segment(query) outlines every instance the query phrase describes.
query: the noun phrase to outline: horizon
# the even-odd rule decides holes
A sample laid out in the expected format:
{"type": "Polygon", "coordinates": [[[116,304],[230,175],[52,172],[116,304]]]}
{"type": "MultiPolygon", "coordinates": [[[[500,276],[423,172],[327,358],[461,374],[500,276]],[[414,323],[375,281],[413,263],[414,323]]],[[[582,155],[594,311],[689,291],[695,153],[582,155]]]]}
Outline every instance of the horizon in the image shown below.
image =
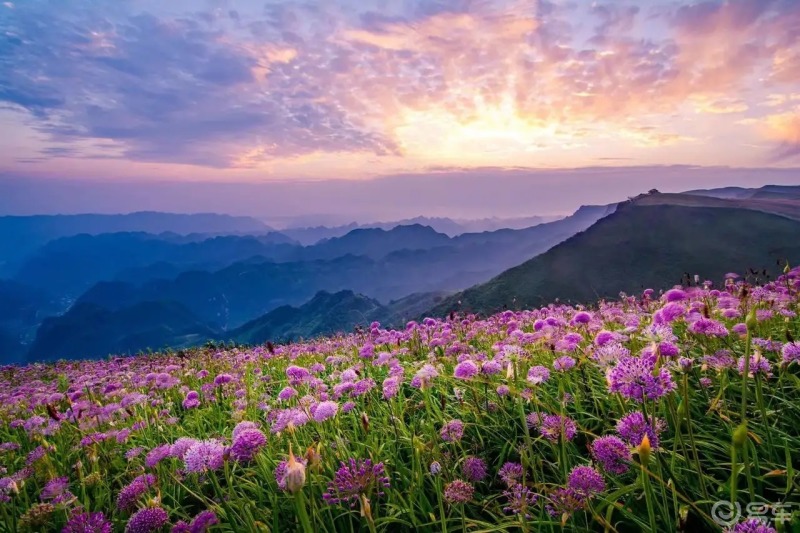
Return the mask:
{"type": "Polygon", "coordinates": [[[472,2],[458,0],[366,1],[339,0],[321,5],[285,2],[124,0],[108,4],[69,0],[54,6],[41,0],[0,3],[0,132],[0,198],[0,214],[32,214],[153,210],[182,212],[207,210],[219,198],[218,212],[262,217],[352,213],[356,220],[424,216],[471,218],[564,214],[596,195],[601,203],[653,188],[675,191],[697,188],[800,183],[800,49],[797,45],[800,3],[792,0],[576,2],[539,0],[472,2]],[[484,202],[479,206],[455,189],[469,189],[484,202]],[[403,203],[421,202],[415,209],[391,205],[398,196],[403,203]],[[267,196],[261,211],[252,195],[267,196]],[[519,196],[535,196],[526,205],[519,196]]]}

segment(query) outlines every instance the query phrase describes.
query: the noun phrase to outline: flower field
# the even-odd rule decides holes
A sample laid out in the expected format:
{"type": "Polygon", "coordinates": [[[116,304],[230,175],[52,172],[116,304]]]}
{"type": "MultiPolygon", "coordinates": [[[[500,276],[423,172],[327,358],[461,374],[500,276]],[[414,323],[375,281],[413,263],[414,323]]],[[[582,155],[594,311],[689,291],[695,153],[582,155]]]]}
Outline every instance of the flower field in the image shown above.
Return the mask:
{"type": "Polygon", "coordinates": [[[739,532],[798,531],[800,519],[800,341],[800,269],[788,270],[780,279],[758,287],[730,274],[726,284],[654,290],[585,308],[560,305],[481,318],[455,315],[387,331],[376,323],[362,333],[287,345],[249,348],[203,348],[187,352],[0,368],[0,531],[130,532],[277,531],[735,531],[739,532]]]}

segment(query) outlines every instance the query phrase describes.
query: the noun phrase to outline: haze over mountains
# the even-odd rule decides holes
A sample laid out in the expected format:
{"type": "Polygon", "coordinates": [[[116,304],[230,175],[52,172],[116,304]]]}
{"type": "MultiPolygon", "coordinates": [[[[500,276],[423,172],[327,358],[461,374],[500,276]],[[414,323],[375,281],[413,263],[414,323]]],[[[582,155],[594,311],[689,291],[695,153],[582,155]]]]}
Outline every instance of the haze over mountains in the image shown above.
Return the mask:
{"type": "Polygon", "coordinates": [[[49,217],[2,217],[5,266],[0,284],[0,361],[12,361],[101,356],[167,347],[179,348],[216,340],[250,343],[312,337],[378,321],[399,326],[430,313],[489,312],[506,307],[536,306],[557,299],[585,302],[679,282],[686,273],[720,281],[726,272],[754,268],[773,276],[788,262],[800,262],[800,187],[769,186],[758,189],[730,188],[674,194],[652,193],[606,206],[585,206],[559,221],[534,217],[504,222],[512,227],[479,232],[463,231],[474,227],[492,228],[500,219],[467,222],[444,219],[416,219],[410,224],[371,224],[336,235],[342,227],[298,228],[277,230],[255,219],[209,215],[172,215],[152,213],[100,217],[90,224],[92,215],[77,217],[49,217]],[[12,246],[29,238],[28,252],[12,246]]]}

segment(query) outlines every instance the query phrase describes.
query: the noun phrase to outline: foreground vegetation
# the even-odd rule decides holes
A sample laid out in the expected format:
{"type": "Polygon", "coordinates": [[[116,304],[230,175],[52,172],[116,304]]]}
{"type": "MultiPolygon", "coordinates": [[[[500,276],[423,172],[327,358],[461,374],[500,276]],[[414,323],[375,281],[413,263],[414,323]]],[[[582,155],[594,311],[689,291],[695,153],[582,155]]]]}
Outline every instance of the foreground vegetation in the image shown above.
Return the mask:
{"type": "Polygon", "coordinates": [[[800,529],[800,484],[794,465],[800,464],[800,341],[800,269],[787,271],[783,277],[762,287],[729,277],[724,287],[686,287],[625,297],[587,309],[559,305],[519,312],[508,311],[483,319],[472,316],[409,323],[403,331],[385,330],[376,323],[362,333],[282,346],[265,345],[250,349],[202,349],[187,353],[1,368],[0,375],[0,530],[5,531],[372,531],[720,531],[788,531],[800,529]]]}

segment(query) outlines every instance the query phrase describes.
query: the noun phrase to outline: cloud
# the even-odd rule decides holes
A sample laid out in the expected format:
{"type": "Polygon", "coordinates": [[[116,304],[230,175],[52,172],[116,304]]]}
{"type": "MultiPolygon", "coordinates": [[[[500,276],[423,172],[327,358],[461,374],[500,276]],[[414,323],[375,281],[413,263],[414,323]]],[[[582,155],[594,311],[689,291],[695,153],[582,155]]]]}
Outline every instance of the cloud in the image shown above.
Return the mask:
{"type": "Polygon", "coordinates": [[[45,0],[30,0],[0,9],[0,102],[28,111],[28,122],[51,145],[38,150],[42,157],[117,157],[123,160],[195,165],[223,169],[261,169],[278,161],[303,164],[310,158],[337,154],[378,160],[378,166],[401,160],[417,166],[445,165],[530,164],[540,153],[561,154],[606,143],[628,143],[628,148],[679,146],[709,135],[692,124],[699,114],[712,116],[751,112],[762,104],[787,105],[800,77],[800,4],[794,0],[623,1],[553,2],[546,0],[339,0],[322,3],[295,1],[237,3],[235,12],[225,3],[209,2],[201,12],[193,2],[63,0],[56,10],[45,0]],[[113,145],[111,155],[86,146],[113,145]]]}
{"type": "Polygon", "coordinates": [[[800,106],[794,110],[789,112],[766,116],[763,126],[766,136],[777,143],[773,156],[776,161],[783,161],[800,157],[800,106]]]}

